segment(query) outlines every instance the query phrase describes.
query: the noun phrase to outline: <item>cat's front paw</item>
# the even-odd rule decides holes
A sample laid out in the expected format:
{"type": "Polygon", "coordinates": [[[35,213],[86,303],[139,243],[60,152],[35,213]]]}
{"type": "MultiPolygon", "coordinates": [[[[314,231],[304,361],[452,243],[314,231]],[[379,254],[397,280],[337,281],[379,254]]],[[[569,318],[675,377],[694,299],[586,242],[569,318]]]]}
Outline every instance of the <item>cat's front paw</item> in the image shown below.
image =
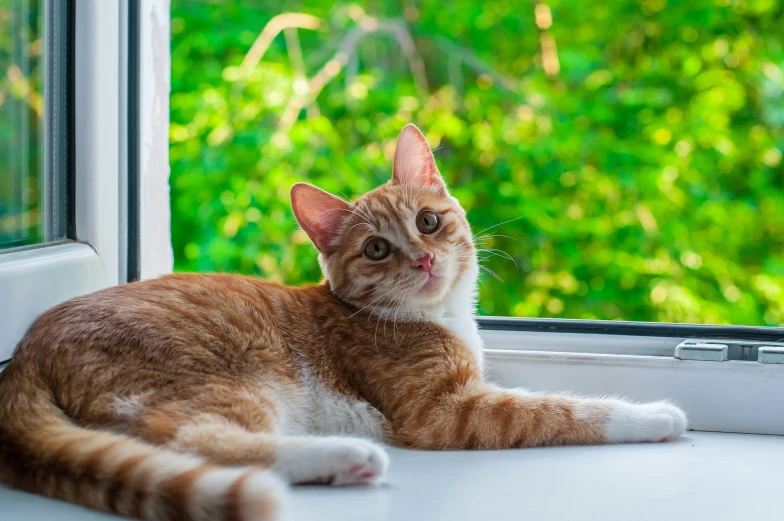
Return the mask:
{"type": "Polygon", "coordinates": [[[608,443],[672,441],[682,435],[687,427],[687,418],[685,413],[677,407],[665,402],[659,402],[644,404],[632,404],[613,400],[611,410],[605,425],[605,438],[608,443]]]}
{"type": "Polygon", "coordinates": [[[373,483],[383,476],[388,466],[388,457],[384,449],[374,443],[358,439],[345,439],[335,438],[335,446],[331,447],[327,456],[334,467],[334,472],[331,476],[330,484],[337,486],[354,485],[365,485],[373,483]]]}
{"type": "Polygon", "coordinates": [[[332,436],[320,438],[311,438],[305,443],[297,443],[290,447],[284,446],[279,449],[278,459],[274,468],[294,483],[309,483],[328,484],[338,486],[372,484],[384,475],[388,464],[388,457],[384,449],[372,442],[356,438],[332,436]]]}

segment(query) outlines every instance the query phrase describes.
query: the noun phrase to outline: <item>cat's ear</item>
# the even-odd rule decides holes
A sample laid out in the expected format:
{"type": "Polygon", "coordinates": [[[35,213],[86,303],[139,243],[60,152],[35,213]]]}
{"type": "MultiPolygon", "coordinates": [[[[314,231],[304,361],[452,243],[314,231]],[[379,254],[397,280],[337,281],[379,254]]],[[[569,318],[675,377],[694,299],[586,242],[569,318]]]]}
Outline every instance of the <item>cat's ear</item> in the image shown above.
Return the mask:
{"type": "Polygon", "coordinates": [[[292,207],[297,220],[318,250],[325,254],[331,254],[337,249],[341,223],[350,212],[348,203],[341,199],[325,191],[306,183],[296,183],[291,189],[292,207]]]}
{"type": "Polygon", "coordinates": [[[398,184],[430,187],[445,190],[446,186],[437,168],[433,154],[424,136],[414,124],[407,124],[401,131],[398,137],[393,163],[393,181],[398,184]]]}

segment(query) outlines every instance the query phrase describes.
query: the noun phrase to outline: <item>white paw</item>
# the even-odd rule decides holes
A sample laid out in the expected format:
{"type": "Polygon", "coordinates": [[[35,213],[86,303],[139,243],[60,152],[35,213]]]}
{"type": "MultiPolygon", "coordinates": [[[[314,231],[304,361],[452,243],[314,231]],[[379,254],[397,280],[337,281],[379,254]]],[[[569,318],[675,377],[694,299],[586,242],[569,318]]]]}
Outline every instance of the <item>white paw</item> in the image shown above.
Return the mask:
{"type": "Polygon", "coordinates": [[[316,437],[305,440],[283,441],[278,449],[277,460],[273,468],[294,483],[320,483],[338,486],[371,484],[384,475],[388,465],[388,456],[380,446],[366,440],[344,437],[316,437]]]}
{"type": "Polygon", "coordinates": [[[605,425],[605,436],[608,443],[672,441],[682,435],[687,427],[687,418],[684,412],[677,407],[665,402],[659,402],[644,404],[634,404],[618,401],[612,401],[612,409],[605,425]]]}

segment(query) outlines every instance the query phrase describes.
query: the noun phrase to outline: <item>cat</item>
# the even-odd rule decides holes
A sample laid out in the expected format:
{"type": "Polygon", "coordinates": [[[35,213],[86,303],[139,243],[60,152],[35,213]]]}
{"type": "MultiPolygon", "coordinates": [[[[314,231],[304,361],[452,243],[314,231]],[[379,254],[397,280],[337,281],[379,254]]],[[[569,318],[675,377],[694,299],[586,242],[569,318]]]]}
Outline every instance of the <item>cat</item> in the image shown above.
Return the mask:
{"type": "Polygon", "coordinates": [[[380,442],[416,449],[494,449],[551,445],[665,441],[677,438],[686,430],[686,414],[668,402],[634,404],[614,399],[590,399],[499,388],[483,379],[482,346],[474,315],[479,264],[465,212],[448,191],[423,134],[410,124],[398,136],[391,181],[350,203],[308,184],[295,184],[290,192],[295,216],[316,247],[325,279],[322,283],[292,288],[246,276],[222,274],[175,274],[114,287],[72,299],[47,311],[32,325],[0,379],[0,483],[133,518],[152,520],[278,520],[283,510],[286,482],[365,486],[383,478],[389,462],[380,442]]]}

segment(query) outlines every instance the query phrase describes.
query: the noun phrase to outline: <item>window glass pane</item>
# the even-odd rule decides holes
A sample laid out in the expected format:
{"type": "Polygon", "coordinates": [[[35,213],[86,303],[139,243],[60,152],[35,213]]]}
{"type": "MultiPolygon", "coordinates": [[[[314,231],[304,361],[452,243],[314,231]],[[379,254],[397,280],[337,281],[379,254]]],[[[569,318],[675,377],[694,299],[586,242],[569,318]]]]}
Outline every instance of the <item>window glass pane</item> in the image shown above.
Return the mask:
{"type": "Polygon", "coordinates": [[[0,4],[0,128],[0,250],[52,241],[65,237],[66,223],[66,175],[64,103],[67,90],[64,83],[66,58],[62,37],[64,33],[65,2],[2,0],[0,4]]]}
{"type": "Polygon", "coordinates": [[[492,0],[469,2],[408,2],[292,3],[265,1],[238,4],[173,0],[171,130],[173,236],[177,269],[240,271],[295,284],[320,278],[315,253],[291,214],[288,191],[295,181],[306,181],[352,198],[388,180],[396,134],[405,123],[414,122],[427,133],[443,175],[470,216],[484,263],[479,311],[489,315],[757,325],[784,325],[784,13],[779,3],[702,0],[679,2],[617,0],[603,3],[554,0],[526,3],[492,0]]]}

